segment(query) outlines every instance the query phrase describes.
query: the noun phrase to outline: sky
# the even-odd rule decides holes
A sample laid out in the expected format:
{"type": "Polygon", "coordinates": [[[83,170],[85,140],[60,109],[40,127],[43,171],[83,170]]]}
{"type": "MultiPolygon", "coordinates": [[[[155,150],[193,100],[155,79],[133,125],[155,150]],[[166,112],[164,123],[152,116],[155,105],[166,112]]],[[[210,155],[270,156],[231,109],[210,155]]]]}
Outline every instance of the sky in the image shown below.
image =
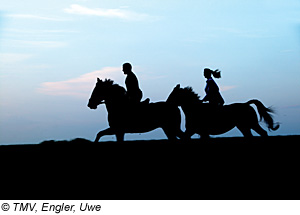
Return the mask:
{"type": "MultiPolygon", "coordinates": [[[[100,105],[97,110],[92,110],[87,107],[87,103],[98,77],[112,79],[118,84],[125,87],[125,77],[121,68],[123,63],[130,62],[137,77],[145,98],[150,98],[151,102],[165,101],[172,90],[179,83],[182,87],[191,86],[203,99],[206,81],[203,75],[203,68],[221,69],[222,78],[216,80],[226,103],[243,102],[256,98],[275,109],[274,121],[282,123],[280,129],[268,135],[289,135],[300,134],[300,39],[300,0],[253,0],[249,1],[227,0],[194,0],[188,1],[178,0],[166,1],[154,0],[62,0],[58,1],[20,0],[0,1],[0,144],[37,143],[47,140],[67,140],[78,138],[94,139],[97,132],[108,127],[107,114],[104,106],[100,105]]],[[[141,134],[126,134],[124,139],[167,139],[160,128],[152,132],[141,134]]],[[[243,136],[236,128],[222,136],[243,136]]],[[[106,136],[102,140],[115,140],[115,136],[106,136]]]]}

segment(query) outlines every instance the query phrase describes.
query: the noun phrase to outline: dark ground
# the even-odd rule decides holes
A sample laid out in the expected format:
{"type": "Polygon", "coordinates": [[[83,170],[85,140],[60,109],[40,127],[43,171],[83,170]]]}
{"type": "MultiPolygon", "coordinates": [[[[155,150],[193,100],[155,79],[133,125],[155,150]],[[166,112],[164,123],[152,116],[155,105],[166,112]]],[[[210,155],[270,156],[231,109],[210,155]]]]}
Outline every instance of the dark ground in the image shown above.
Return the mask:
{"type": "Polygon", "coordinates": [[[170,142],[166,140],[140,141],[133,141],[121,143],[109,142],[103,142],[95,144],[83,139],[76,139],[72,141],[46,141],[37,145],[0,146],[1,172],[1,197],[5,199],[159,199],[281,199],[300,199],[299,155],[300,149],[300,136],[274,136],[266,138],[254,137],[252,141],[247,141],[241,137],[231,138],[212,138],[206,141],[200,140],[193,140],[189,142],[170,142]]]}

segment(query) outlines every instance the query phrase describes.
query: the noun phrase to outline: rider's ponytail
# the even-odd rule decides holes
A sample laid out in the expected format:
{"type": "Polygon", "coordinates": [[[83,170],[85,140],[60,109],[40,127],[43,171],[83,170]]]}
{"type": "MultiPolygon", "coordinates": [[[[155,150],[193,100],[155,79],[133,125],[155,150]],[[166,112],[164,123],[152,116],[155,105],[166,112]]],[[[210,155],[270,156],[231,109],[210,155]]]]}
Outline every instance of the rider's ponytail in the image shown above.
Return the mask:
{"type": "Polygon", "coordinates": [[[208,75],[209,76],[213,75],[215,78],[221,78],[221,71],[217,70],[219,69],[214,70],[208,69],[210,68],[205,68],[204,71],[204,73],[208,75]]]}
{"type": "Polygon", "coordinates": [[[216,78],[221,78],[221,70],[220,72],[217,68],[216,70],[212,71],[212,75],[216,78]]]}

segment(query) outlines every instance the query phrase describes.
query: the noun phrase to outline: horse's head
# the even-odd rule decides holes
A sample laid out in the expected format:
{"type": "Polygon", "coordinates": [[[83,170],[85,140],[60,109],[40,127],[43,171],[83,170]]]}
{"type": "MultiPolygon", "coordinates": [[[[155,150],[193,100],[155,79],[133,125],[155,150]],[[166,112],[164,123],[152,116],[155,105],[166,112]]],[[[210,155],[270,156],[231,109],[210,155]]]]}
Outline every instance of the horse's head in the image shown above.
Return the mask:
{"type": "Polygon", "coordinates": [[[113,81],[109,79],[105,79],[105,81],[103,81],[98,78],[97,77],[97,82],[95,87],[89,100],[88,107],[92,109],[96,109],[98,105],[104,103],[104,102],[106,99],[106,93],[110,90],[107,88],[113,84],[113,81]]]}
{"type": "Polygon", "coordinates": [[[183,88],[180,87],[180,84],[178,84],[173,90],[169,96],[166,102],[179,106],[190,103],[198,103],[199,101],[199,96],[195,93],[191,87],[187,87],[183,88]]]}
{"type": "Polygon", "coordinates": [[[180,102],[181,99],[179,98],[181,97],[180,84],[176,85],[176,86],[170,94],[166,101],[166,102],[179,106],[181,105],[180,102]]]}

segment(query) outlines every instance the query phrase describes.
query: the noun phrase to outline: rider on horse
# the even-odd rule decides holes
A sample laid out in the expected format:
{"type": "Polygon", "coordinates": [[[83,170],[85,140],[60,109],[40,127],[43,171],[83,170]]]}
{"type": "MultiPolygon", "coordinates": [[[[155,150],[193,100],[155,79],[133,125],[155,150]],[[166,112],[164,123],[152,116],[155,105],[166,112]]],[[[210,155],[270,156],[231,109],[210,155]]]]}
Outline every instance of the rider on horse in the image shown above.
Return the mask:
{"type": "Polygon", "coordinates": [[[206,95],[203,99],[202,101],[208,101],[210,105],[211,104],[218,106],[223,106],[224,102],[224,100],[221,95],[219,91],[219,88],[216,83],[212,78],[211,76],[212,74],[215,78],[219,78],[221,77],[219,69],[214,71],[210,69],[206,68],[204,70],[204,76],[207,80],[207,84],[205,88],[206,95]]]}
{"type": "MultiPolygon", "coordinates": [[[[123,66],[123,71],[125,75],[127,75],[125,82],[127,90],[127,95],[130,103],[133,104],[137,104],[141,101],[143,94],[139,86],[138,80],[136,76],[132,71],[132,67],[130,63],[124,63],[123,66]]],[[[149,103],[149,99],[147,98],[144,102],[149,103]]]]}

